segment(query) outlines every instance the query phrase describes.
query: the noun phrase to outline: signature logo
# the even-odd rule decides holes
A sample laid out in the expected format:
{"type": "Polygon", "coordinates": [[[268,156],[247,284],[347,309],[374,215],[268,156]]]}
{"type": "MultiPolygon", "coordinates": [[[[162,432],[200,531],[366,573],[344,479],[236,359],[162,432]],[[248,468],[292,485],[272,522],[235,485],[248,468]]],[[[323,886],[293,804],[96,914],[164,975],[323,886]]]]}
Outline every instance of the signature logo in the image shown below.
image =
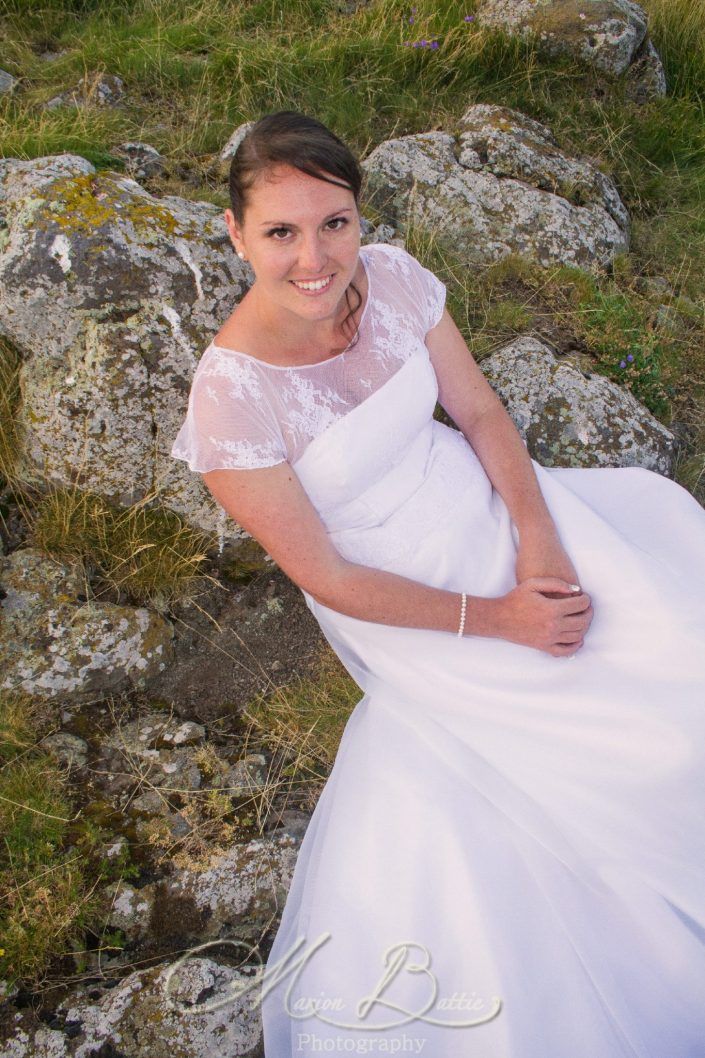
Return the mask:
{"type": "Polygon", "coordinates": [[[481,1010],[486,1004],[476,993],[453,993],[452,997],[438,997],[438,982],[431,968],[431,954],[424,945],[413,941],[403,941],[389,946],[383,954],[383,972],[368,994],[359,998],[355,1009],[357,1017],[363,1021],[375,1010],[382,1008],[398,1013],[402,1018],[382,1024],[363,1024],[332,1019],[331,1012],[346,1009],[341,997],[298,997],[290,1007],[291,992],[305,965],[332,936],[329,931],[320,935],[308,950],[297,956],[297,952],[306,941],[301,936],[278,962],[265,968],[257,949],[236,940],[214,940],[189,950],[167,969],[164,979],[165,991],[169,1003],[184,1013],[204,1012],[217,1009],[237,999],[244,999],[254,1008],[288,977],[293,974],[285,994],[285,1008],[290,1017],[297,1020],[312,1018],[334,1027],[374,1031],[403,1026],[415,1020],[442,1027],[466,1028],[485,1023],[496,1017],[503,1005],[499,996],[490,997],[490,1010],[471,1019],[454,1021],[433,1016],[433,1011],[454,1010],[481,1010]],[[199,1004],[180,1005],[169,992],[172,979],[187,959],[212,947],[220,947],[227,944],[248,949],[248,955],[255,955],[259,963],[251,977],[231,982],[223,995],[199,1004]],[[422,976],[428,983],[429,997],[421,1010],[411,1011],[393,1002],[384,995],[401,972],[422,976]],[[422,954],[413,961],[413,949],[420,949],[422,954]]]}

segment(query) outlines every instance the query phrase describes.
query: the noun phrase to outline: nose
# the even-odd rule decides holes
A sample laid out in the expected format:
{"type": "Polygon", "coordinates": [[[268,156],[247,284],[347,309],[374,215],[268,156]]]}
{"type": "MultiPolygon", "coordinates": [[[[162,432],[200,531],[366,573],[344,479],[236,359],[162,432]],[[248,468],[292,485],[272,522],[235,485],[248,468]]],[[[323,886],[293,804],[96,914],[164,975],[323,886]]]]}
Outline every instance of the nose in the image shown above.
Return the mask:
{"type": "Polygon", "coordinates": [[[322,276],[326,263],[326,254],[320,236],[317,232],[309,235],[303,235],[299,247],[299,274],[302,279],[322,276]]]}

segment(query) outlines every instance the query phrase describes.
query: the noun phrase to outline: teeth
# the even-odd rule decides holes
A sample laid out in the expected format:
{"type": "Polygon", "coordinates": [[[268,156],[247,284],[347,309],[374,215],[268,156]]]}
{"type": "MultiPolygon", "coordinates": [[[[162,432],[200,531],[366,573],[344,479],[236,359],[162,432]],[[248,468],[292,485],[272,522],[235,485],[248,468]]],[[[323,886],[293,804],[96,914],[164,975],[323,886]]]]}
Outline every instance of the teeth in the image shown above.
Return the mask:
{"type": "Polygon", "coordinates": [[[300,283],[294,281],[294,285],[302,289],[311,290],[317,290],[321,289],[329,284],[331,278],[330,276],[326,279],[308,283],[300,283]]]}

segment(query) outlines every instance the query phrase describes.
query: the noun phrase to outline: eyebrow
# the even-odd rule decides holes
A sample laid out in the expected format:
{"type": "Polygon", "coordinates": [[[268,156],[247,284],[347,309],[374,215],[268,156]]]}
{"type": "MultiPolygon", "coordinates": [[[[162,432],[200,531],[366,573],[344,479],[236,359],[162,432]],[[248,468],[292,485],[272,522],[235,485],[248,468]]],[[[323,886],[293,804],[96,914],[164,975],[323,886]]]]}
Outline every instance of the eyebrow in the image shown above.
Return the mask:
{"type": "MultiPolygon", "coordinates": [[[[259,226],[265,226],[276,225],[290,227],[295,227],[297,226],[287,221],[266,221],[259,226]]],[[[335,211],[324,219],[323,223],[325,223],[334,217],[342,213],[347,213],[351,212],[351,208],[345,207],[335,211]]]]}

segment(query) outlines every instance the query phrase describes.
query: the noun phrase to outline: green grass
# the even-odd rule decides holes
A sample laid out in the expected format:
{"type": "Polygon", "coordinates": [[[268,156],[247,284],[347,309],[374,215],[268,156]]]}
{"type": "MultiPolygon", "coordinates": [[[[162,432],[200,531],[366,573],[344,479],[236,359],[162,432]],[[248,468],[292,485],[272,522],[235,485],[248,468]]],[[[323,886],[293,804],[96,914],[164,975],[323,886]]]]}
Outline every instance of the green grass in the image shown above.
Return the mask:
{"type": "Polygon", "coordinates": [[[122,508],[111,505],[101,497],[75,488],[67,489],[52,487],[31,507],[30,543],[53,555],[71,555],[83,558],[94,576],[96,596],[100,597],[102,585],[129,603],[165,610],[177,600],[189,595],[204,578],[209,536],[192,529],[175,513],[162,507],[148,507],[145,502],[122,508]]]}
{"type": "Polygon", "coordinates": [[[108,833],[81,818],[74,807],[72,793],[65,771],[41,748],[41,740],[55,727],[49,710],[24,696],[4,695],[0,698],[0,921],[0,978],[11,982],[41,980],[54,960],[71,951],[77,969],[85,957],[86,930],[101,936],[106,909],[100,887],[112,879],[133,873],[123,854],[110,862],[103,854],[108,833]]]}

